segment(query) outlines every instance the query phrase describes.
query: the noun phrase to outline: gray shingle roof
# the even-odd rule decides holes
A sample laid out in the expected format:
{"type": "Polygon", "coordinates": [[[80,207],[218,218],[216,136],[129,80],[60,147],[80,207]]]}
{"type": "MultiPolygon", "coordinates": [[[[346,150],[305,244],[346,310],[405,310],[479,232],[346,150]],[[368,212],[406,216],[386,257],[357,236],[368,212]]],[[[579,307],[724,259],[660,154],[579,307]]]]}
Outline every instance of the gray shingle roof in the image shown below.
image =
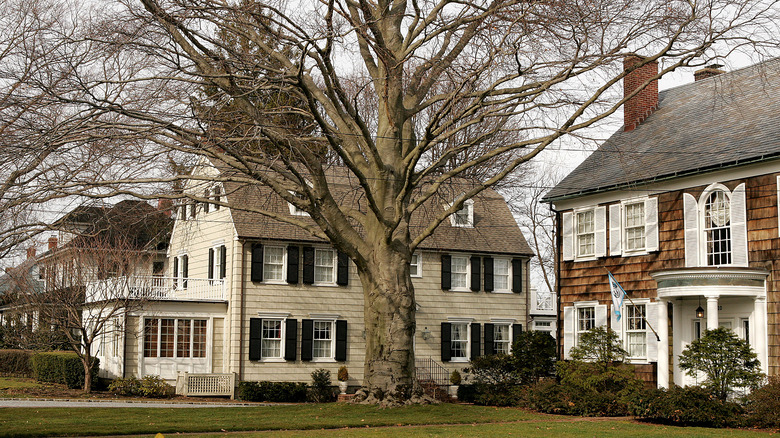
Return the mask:
{"type": "MultiPolygon", "coordinates": [[[[533,252],[524,237],[502,196],[492,190],[488,189],[474,199],[474,228],[453,227],[447,219],[421,245],[422,249],[476,252],[486,252],[532,256],[533,252]]],[[[270,218],[254,212],[233,208],[231,212],[238,236],[242,238],[296,241],[305,242],[322,242],[304,230],[294,225],[270,218]]],[[[259,184],[243,185],[228,182],[224,184],[229,201],[233,205],[244,205],[284,215],[290,215],[288,204],[268,188],[259,184]]],[[[365,211],[365,199],[356,179],[344,175],[340,171],[328,177],[331,190],[338,203],[365,211]]],[[[432,198],[412,216],[411,227],[412,239],[416,230],[422,230],[434,213],[441,212],[447,199],[451,202],[454,197],[442,194],[439,198],[432,198]]],[[[298,217],[295,218],[314,223],[311,219],[298,217]]]]}
{"type": "Polygon", "coordinates": [[[659,93],[659,108],[633,131],[625,132],[621,128],[545,196],[543,200],[548,202],[645,183],[780,157],[780,58],[667,90],[659,93]]]}

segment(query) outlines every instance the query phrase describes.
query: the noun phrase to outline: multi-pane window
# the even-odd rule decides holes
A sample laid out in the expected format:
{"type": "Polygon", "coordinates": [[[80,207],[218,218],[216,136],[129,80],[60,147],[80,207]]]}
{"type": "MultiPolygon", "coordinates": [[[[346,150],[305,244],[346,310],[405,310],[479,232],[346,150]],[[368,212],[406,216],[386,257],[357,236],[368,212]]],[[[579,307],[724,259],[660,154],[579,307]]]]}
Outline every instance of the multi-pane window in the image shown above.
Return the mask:
{"type": "Polygon", "coordinates": [[[638,305],[629,305],[625,306],[625,322],[626,344],[626,349],[630,357],[635,358],[642,358],[646,357],[647,346],[646,319],[646,307],[643,303],[638,305]]]}
{"type": "Polygon", "coordinates": [[[706,198],[704,209],[704,229],[706,242],[707,260],[709,266],[731,264],[731,220],[730,201],[726,193],[722,190],[715,190],[706,198]]]}
{"type": "Polygon", "coordinates": [[[269,246],[264,248],[263,255],[264,260],[263,271],[264,281],[284,281],[284,268],[285,248],[281,247],[271,247],[269,246]]]}
{"type": "Polygon", "coordinates": [[[158,357],[197,358],[206,356],[206,320],[190,319],[156,318],[147,318],[144,322],[144,357],[154,358],[158,357]]]}
{"type": "Polygon", "coordinates": [[[509,259],[502,259],[498,258],[494,260],[493,272],[494,290],[499,291],[506,291],[510,290],[510,271],[511,263],[509,259]]]}
{"type": "Polygon", "coordinates": [[[587,307],[581,307],[577,308],[577,322],[576,326],[577,332],[577,344],[582,334],[595,327],[595,307],[589,306],[587,307]]]}
{"type": "Polygon", "coordinates": [[[451,261],[451,285],[453,289],[467,289],[469,285],[468,281],[469,259],[468,257],[460,256],[452,256],[451,261]]]}
{"type": "Polygon", "coordinates": [[[334,257],[335,251],[331,249],[315,249],[314,278],[315,283],[334,283],[334,274],[335,270],[334,263],[334,257]]]}
{"type": "Polygon", "coordinates": [[[451,358],[454,359],[466,359],[468,356],[468,331],[469,323],[451,323],[451,358]]]}
{"type": "Polygon", "coordinates": [[[577,256],[591,256],[595,254],[595,233],[594,210],[588,210],[586,211],[578,212],[576,215],[576,234],[577,256]]]}
{"type": "Polygon", "coordinates": [[[333,321],[313,321],[313,327],[314,331],[313,336],[313,352],[312,357],[315,359],[333,358],[333,321]]]}
{"type": "Polygon", "coordinates": [[[420,257],[418,254],[413,254],[410,261],[410,276],[415,277],[421,277],[422,275],[420,257]]]}
{"type": "Polygon", "coordinates": [[[455,226],[464,227],[470,226],[470,205],[464,204],[461,209],[457,210],[453,215],[453,221],[455,226]]]}
{"type": "Polygon", "coordinates": [[[496,354],[509,354],[510,350],[510,326],[507,324],[498,324],[494,326],[494,349],[496,354]]]}
{"type": "Polygon", "coordinates": [[[261,358],[282,358],[282,320],[264,319],[262,321],[261,358]]]}
{"type": "Polygon", "coordinates": [[[643,250],[646,246],[645,227],[645,202],[638,202],[625,205],[625,247],[627,251],[643,250]]]}

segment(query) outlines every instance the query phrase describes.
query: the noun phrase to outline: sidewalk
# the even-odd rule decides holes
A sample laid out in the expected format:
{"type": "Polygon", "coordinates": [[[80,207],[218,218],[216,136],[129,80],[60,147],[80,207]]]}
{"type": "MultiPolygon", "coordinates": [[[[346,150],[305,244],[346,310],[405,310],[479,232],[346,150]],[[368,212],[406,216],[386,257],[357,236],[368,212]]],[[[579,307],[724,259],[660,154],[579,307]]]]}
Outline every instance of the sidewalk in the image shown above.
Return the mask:
{"type": "Polygon", "coordinates": [[[51,399],[30,399],[26,398],[8,399],[0,398],[0,408],[18,407],[21,408],[34,408],[53,407],[57,408],[68,407],[122,408],[202,408],[225,407],[239,407],[262,406],[267,405],[262,403],[243,403],[207,402],[199,401],[195,402],[167,401],[162,400],[158,401],[97,400],[51,399]]]}

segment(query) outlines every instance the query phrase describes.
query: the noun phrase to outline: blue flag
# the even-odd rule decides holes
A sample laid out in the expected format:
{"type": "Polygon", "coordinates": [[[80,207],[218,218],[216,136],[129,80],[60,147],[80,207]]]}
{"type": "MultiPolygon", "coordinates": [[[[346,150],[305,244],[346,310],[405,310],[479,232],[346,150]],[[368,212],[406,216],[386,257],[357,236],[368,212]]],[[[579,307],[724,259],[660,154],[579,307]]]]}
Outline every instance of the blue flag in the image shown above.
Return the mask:
{"type": "Polygon", "coordinates": [[[613,310],[616,315],[618,322],[621,318],[621,311],[624,298],[626,294],[624,290],[618,282],[614,278],[608,270],[608,274],[613,304],[613,310]]]}

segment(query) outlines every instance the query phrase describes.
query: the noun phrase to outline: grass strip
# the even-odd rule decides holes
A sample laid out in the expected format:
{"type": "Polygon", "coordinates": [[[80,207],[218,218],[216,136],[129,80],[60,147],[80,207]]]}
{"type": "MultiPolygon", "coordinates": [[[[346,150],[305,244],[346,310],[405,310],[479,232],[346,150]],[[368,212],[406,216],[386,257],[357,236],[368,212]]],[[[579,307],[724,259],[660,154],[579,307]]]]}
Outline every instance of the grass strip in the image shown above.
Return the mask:
{"type": "Polygon", "coordinates": [[[473,424],[507,421],[520,421],[543,417],[517,409],[445,404],[430,406],[414,406],[390,409],[381,409],[371,406],[352,405],[331,403],[250,407],[185,409],[175,408],[0,408],[0,436],[30,437],[37,436],[82,436],[190,433],[195,432],[332,429],[354,427],[396,426],[430,424],[473,424]]]}

